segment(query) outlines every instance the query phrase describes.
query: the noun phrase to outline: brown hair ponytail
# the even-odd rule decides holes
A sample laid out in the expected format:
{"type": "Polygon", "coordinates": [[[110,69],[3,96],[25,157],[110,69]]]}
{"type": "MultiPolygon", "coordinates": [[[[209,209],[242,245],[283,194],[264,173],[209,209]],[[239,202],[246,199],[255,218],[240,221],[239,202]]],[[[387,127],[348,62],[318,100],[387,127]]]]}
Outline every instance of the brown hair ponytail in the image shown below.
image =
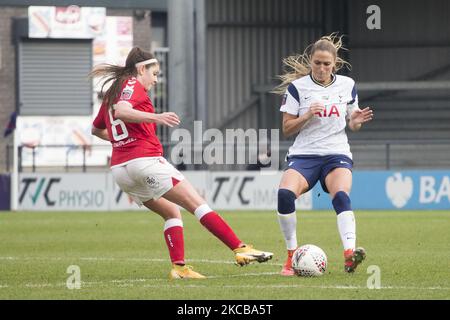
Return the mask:
{"type": "MultiPolygon", "coordinates": [[[[99,77],[106,78],[103,82],[101,89],[101,94],[104,98],[106,105],[110,108],[119,95],[123,84],[126,79],[132,76],[137,76],[137,71],[135,64],[149,59],[153,59],[155,57],[151,53],[143,50],[138,47],[134,47],[129,53],[126,60],[125,66],[120,66],[109,64],[101,64],[96,66],[89,74],[90,77],[99,77]],[[111,82],[112,83],[108,90],[103,94],[104,86],[111,82]]],[[[148,68],[153,64],[150,64],[145,66],[148,68]]]]}

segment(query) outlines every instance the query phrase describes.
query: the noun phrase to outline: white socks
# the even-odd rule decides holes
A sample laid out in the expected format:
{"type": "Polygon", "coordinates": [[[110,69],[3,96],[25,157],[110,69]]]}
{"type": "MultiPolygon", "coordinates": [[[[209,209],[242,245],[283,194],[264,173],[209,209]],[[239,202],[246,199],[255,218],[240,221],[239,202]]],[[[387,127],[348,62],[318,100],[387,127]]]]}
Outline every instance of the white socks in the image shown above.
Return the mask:
{"type": "Polygon", "coordinates": [[[341,238],[344,249],[345,250],[351,249],[355,250],[356,240],[356,228],[355,219],[353,211],[344,211],[337,215],[337,221],[339,233],[341,238]]]}
{"type": "MultiPolygon", "coordinates": [[[[351,249],[354,250],[356,245],[356,226],[355,219],[353,211],[344,211],[337,215],[337,221],[338,229],[344,249],[345,250],[351,249]]],[[[277,214],[279,224],[285,240],[287,249],[292,250],[296,249],[298,245],[297,240],[297,223],[296,212],[288,214],[277,214]]]]}
{"type": "Polygon", "coordinates": [[[297,242],[296,228],[297,226],[296,212],[294,211],[293,213],[287,214],[282,214],[278,213],[278,219],[282,233],[283,233],[285,240],[287,249],[292,250],[296,249],[298,245],[297,242]]]}
{"type": "Polygon", "coordinates": [[[196,210],[195,208],[194,214],[197,218],[200,221],[204,215],[208,214],[209,213],[214,211],[208,206],[210,205],[207,204],[201,204],[196,210]]]}

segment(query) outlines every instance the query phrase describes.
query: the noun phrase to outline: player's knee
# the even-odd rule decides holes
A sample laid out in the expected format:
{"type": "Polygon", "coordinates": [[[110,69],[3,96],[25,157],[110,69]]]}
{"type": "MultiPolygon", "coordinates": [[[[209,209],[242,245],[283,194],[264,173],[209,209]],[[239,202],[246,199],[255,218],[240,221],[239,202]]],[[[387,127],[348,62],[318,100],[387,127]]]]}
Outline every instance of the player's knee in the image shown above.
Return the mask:
{"type": "Polygon", "coordinates": [[[278,212],[281,214],[289,214],[295,212],[295,203],[296,197],[295,193],[290,190],[286,189],[279,189],[278,192],[278,212]]]}
{"type": "Polygon", "coordinates": [[[333,206],[337,214],[339,214],[342,212],[347,211],[351,211],[351,201],[349,196],[346,192],[342,191],[338,191],[335,195],[332,201],[333,206]]]}

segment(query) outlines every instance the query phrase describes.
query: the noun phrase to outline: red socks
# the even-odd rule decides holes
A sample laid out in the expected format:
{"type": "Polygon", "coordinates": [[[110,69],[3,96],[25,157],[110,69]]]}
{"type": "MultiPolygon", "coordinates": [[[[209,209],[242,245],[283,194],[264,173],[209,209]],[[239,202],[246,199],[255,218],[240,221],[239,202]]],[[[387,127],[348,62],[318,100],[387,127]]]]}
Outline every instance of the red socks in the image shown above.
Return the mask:
{"type": "Polygon", "coordinates": [[[166,221],[164,227],[164,236],[169,252],[170,257],[173,264],[185,264],[184,257],[184,246],[183,225],[182,220],[173,218],[166,221]]]}
{"type": "Polygon", "coordinates": [[[238,248],[242,243],[228,224],[214,211],[206,204],[203,204],[196,209],[194,213],[204,227],[217,237],[219,239],[232,250],[238,248]]]}
{"type": "MultiPolygon", "coordinates": [[[[223,220],[221,216],[212,210],[207,204],[203,204],[195,210],[195,215],[200,221],[203,226],[219,239],[232,250],[240,247],[242,243],[228,224],[223,220]]],[[[164,231],[164,237],[168,248],[171,261],[174,264],[184,264],[184,247],[183,224],[182,220],[175,218],[165,220],[164,231]]]]}

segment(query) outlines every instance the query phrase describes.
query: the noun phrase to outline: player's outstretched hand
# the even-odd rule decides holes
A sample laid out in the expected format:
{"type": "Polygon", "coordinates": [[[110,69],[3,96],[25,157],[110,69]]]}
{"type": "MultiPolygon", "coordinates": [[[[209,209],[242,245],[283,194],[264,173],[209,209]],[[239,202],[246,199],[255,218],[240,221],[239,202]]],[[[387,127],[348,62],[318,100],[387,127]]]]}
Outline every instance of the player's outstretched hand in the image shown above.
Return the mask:
{"type": "Polygon", "coordinates": [[[178,125],[180,122],[179,117],[173,112],[162,112],[164,113],[156,114],[157,118],[155,122],[158,124],[165,125],[171,127],[178,125]]]}
{"type": "Polygon", "coordinates": [[[355,124],[362,124],[371,121],[373,118],[373,111],[369,108],[371,107],[367,107],[361,110],[359,109],[357,109],[351,114],[351,121],[355,124]]]}

